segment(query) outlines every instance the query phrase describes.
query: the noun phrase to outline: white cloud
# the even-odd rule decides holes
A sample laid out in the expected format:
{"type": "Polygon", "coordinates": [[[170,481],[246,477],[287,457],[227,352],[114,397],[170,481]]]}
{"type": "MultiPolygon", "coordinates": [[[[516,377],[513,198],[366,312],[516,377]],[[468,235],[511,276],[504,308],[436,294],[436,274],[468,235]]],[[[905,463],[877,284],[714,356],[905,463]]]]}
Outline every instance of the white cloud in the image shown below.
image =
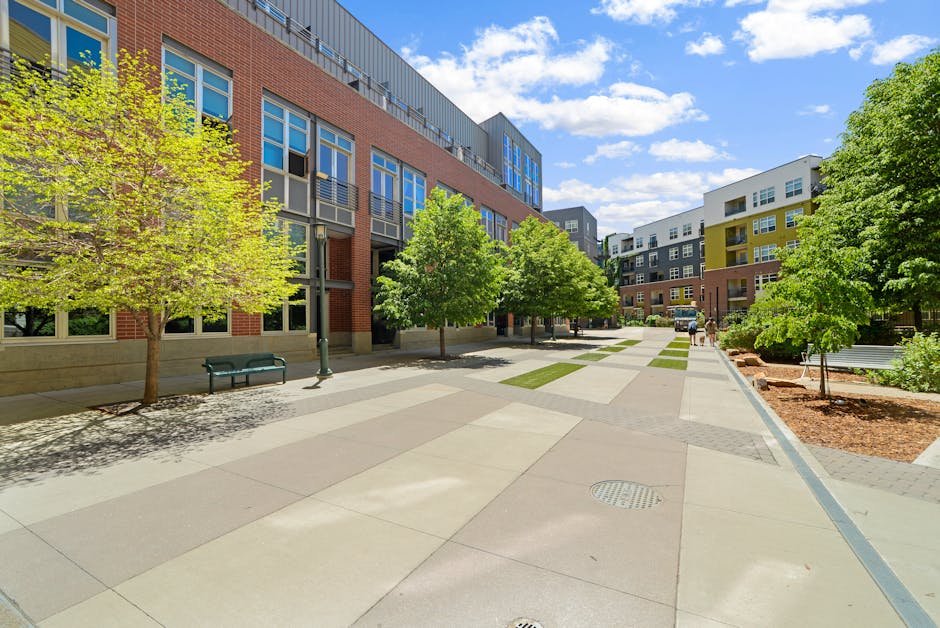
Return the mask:
{"type": "Polygon", "coordinates": [[[829,52],[854,45],[858,40],[871,36],[872,28],[869,18],[862,14],[840,15],[830,12],[866,4],[872,0],[769,0],[765,9],[748,14],[739,22],[741,29],[734,35],[735,39],[746,43],[748,55],[752,61],[759,62],[774,59],[798,58],[812,56],[820,52],[829,52]],[[831,13],[819,15],[827,10],[831,13]]]}
{"type": "Polygon", "coordinates": [[[483,120],[501,111],[517,123],[534,122],[547,129],[594,137],[650,134],[684,121],[708,119],[703,112],[695,108],[693,95],[683,92],[672,94],[634,83],[618,82],[607,87],[590,90],[589,95],[579,98],[562,97],[552,91],[565,86],[584,86],[599,81],[611,56],[614,45],[603,37],[582,45],[580,49],[568,54],[554,54],[553,47],[558,41],[557,32],[548,17],[537,17],[508,29],[493,25],[480,32],[470,46],[465,46],[460,57],[446,54],[435,60],[406,47],[402,52],[405,59],[474,119],[483,120]]]}
{"type": "Polygon", "coordinates": [[[693,142],[671,139],[664,142],[657,142],[650,145],[649,154],[662,161],[706,162],[733,158],[729,154],[699,140],[693,142]]]}
{"type": "Polygon", "coordinates": [[[688,202],[680,201],[642,201],[634,203],[613,203],[600,206],[596,211],[592,212],[599,221],[603,221],[606,229],[602,231],[599,226],[598,233],[632,232],[635,228],[670,216],[693,207],[688,202]]]}
{"type": "Polygon", "coordinates": [[[722,54],[725,50],[725,46],[720,37],[707,32],[705,32],[697,42],[688,42],[685,48],[686,54],[693,54],[703,56],[715,55],[722,54]]]}
{"type": "Polygon", "coordinates": [[[563,161],[561,162],[557,162],[552,165],[556,166],[556,167],[564,169],[568,169],[577,167],[577,164],[571,162],[563,161]]]}
{"type": "Polygon", "coordinates": [[[809,105],[796,113],[799,115],[805,116],[810,115],[827,115],[832,113],[831,105],[826,104],[820,105],[809,105]]]}
{"type": "Polygon", "coordinates": [[[724,7],[733,7],[745,4],[760,4],[765,0],[726,0],[724,7]]]}
{"type": "Polygon", "coordinates": [[[691,6],[700,6],[704,0],[601,0],[601,5],[590,10],[594,14],[604,14],[617,21],[633,22],[640,24],[650,24],[654,22],[670,23],[677,15],[674,7],[691,6]]]}
{"type": "Polygon", "coordinates": [[[720,173],[711,173],[706,176],[707,187],[706,191],[727,185],[747,178],[761,172],[760,170],[751,168],[726,168],[720,173]]]}
{"type": "Polygon", "coordinates": [[[881,44],[875,45],[872,53],[871,62],[877,65],[888,65],[896,63],[909,56],[915,54],[932,46],[937,43],[936,39],[920,35],[908,34],[896,38],[881,44]]]}
{"type": "Polygon", "coordinates": [[[599,158],[614,159],[629,156],[641,150],[639,146],[633,142],[629,141],[622,141],[611,144],[602,144],[597,146],[594,153],[584,158],[584,163],[589,164],[594,164],[599,158]]]}

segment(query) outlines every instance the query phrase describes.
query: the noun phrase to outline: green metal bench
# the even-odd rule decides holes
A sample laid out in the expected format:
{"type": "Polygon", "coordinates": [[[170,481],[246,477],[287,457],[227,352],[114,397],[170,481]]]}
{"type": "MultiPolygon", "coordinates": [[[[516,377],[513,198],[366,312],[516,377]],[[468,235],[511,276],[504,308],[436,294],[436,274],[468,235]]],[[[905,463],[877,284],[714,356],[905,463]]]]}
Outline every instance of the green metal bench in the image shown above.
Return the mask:
{"type": "Polygon", "coordinates": [[[286,383],[286,360],[271,353],[254,353],[207,357],[203,365],[210,377],[210,394],[214,394],[214,378],[219,377],[230,377],[232,389],[235,385],[235,377],[245,375],[245,386],[250,385],[250,374],[278,371],[282,371],[282,383],[286,383]]]}
{"type": "MultiPolygon", "coordinates": [[[[893,360],[901,357],[901,347],[897,346],[865,345],[854,345],[826,355],[826,367],[836,369],[887,370],[894,368],[893,360]]],[[[806,353],[802,354],[803,359],[800,363],[804,368],[801,377],[805,375],[807,370],[810,366],[820,366],[820,355],[814,352],[814,347],[810,343],[806,353]]]]}

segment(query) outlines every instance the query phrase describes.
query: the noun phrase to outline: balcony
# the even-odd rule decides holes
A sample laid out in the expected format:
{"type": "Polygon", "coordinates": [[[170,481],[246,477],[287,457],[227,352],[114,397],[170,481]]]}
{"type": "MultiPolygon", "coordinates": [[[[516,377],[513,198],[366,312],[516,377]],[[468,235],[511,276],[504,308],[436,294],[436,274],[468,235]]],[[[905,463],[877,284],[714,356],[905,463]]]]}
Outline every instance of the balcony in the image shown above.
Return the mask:
{"type": "Polygon", "coordinates": [[[747,243],[747,233],[737,233],[737,234],[726,236],[726,247],[731,247],[741,245],[747,243]]]}
{"type": "Polygon", "coordinates": [[[747,287],[729,287],[727,290],[729,300],[734,299],[747,299],[747,287]]]}
{"type": "Polygon", "coordinates": [[[377,235],[397,240],[401,238],[400,237],[402,206],[400,202],[375,194],[370,194],[371,233],[377,235]]]}
{"type": "Polygon", "coordinates": [[[634,304],[634,299],[632,298],[624,298],[622,306],[625,307],[632,307],[634,304]]]}
{"type": "Polygon", "coordinates": [[[735,258],[727,260],[727,267],[732,267],[737,266],[746,265],[748,262],[746,257],[741,257],[739,258],[735,258]]]}
{"type": "Polygon", "coordinates": [[[650,305],[653,306],[660,306],[664,304],[664,300],[663,296],[658,296],[656,297],[652,297],[650,300],[650,305]]]}
{"type": "Polygon", "coordinates": [[[324,177],[319,174],[315,180],[316,215],[318,219],[324,220],[351,227],[355,227],[355,214],[358,203],[358,187],[346,181],[342,181],[332,177],[324,177]]]}

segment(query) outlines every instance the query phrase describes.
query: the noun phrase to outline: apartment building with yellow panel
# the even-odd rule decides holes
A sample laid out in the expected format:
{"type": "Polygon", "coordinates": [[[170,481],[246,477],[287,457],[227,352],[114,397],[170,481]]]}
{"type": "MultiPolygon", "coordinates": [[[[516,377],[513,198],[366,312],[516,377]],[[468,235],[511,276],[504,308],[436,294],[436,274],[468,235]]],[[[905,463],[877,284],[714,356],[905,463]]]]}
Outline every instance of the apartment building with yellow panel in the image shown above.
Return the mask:
{"type": "Polygon", "coordinates": [[[821,193],[819,166],[823,158],[809,154],[794,161],[705,193],[704,197],[705,249],[704,295],[702,306],[707,315],[722,318],[730,312],[745,312],[762,288],[777,279],[780,266],[775,253],[780,248],[798,246],[797,224],[799,215],[811,214],[815,206],[814,198],[821,193]]]}

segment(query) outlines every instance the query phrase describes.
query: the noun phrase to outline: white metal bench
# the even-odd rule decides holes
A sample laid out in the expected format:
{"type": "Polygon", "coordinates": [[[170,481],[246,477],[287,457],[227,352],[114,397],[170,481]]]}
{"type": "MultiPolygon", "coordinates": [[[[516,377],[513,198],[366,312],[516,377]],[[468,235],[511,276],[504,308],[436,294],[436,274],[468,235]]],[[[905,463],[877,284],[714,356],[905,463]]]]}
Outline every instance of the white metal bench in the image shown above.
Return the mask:
{"type": "MultiPolygon", "coordinates": [[[[833,368],[871,370],[888,370],[894,368],[892,361],[901,357],[901,347],[897,346],[869,345],[854,345],[833,353],[826,353],[826,368],[833,368]]],[[[803,360],[800,364],[804,367],[801,377],[805,376],[807,369],[811,366],[820,367],[820,353],[813,353],[813,347],[811,343],[802,355],[803,360]]]]}

